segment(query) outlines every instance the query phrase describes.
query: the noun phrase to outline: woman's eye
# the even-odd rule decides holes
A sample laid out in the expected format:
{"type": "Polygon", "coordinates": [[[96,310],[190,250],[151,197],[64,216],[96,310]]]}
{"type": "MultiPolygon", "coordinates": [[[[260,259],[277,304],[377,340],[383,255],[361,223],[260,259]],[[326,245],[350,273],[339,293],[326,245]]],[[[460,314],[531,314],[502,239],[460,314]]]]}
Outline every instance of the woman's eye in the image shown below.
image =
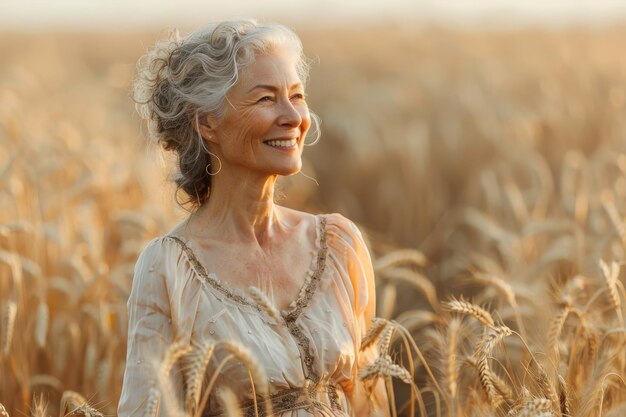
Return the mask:
{"type": "Polygon", "coordinates": [[[257,102],[271,101],[272,99],[272,97],[270,96],[264,96],[260,98],[257,102]]]}
{"type": "Polygon", "coordinates": [[[291,97],[297,99],[301,100],[304,100],[305,98],[305,94],[301,93],[298,93],[294,95],[291,97]]]}

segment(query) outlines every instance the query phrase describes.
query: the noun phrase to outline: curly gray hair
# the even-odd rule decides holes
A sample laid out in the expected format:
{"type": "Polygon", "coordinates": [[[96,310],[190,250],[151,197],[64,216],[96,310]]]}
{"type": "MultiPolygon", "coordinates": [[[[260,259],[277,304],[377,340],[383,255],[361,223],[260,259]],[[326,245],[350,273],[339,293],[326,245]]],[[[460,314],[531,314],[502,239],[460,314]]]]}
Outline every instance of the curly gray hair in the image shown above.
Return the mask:
{"type": "MultiPolygon", "coordinates": [[[[198,129],[198,120],[201,115],[210,114],[219,119],[224,116],[227,92],[236,84],[242,68],[254,61],[256,54],[269,53],[278,47],[290,51],[296,58],[296,71],[304,85],[308,77],[309,64],[303,53],[301,41],[293,31],[281,24],[259,24],[255,20],[245,19],[210,24],[182,39],[175,35],[158,42],[153,49],[140,59],[137,66],[138,74],[134,84],[134,98],[138,113],[147,121],[150,138],[177,155],[179,172],[175,179],[178,190],[183,190],[189,198],[180,204],[189,203],[197,208],[208,199],[211,180],[205,169],[211,162],[198,129]]],[[[320,123],[317,116],[311,113],[314,124],[320,123]]]]}

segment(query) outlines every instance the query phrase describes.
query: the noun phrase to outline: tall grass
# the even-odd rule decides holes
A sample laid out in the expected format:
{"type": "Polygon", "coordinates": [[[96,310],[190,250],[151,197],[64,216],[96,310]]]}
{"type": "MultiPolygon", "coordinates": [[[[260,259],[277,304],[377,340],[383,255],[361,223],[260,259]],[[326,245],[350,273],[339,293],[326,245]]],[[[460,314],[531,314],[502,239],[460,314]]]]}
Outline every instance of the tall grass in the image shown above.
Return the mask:
{"type": "MultiPolygon", "coordinates": [[[[284,205],[317,212],[340,211],[362,225],[368,236],[378,280],[379,314],[392,322],[379,321],[367,342],[389,344],[389,353],[362,373],[364,380],[393,375],[397,415],[462,416],[621,416],[626,410],[624,301],[626,174],[626,56],[623,45],[625,28],[544,30],[534,29],[496,33],[435,28],[394,30],[378,27],[301,33],[308,55],[320,57],[309,84],[310,105],[324,120],[321,144],[307,150],[304,173],[316,179],[319,185],[302,175],[283,180],[284,205]],[[412,351],[419,360],[409,361],[405,352],[412,351]]],[[[155,39],[155,34],[5,34],[0,39],[0,149],[0,404],[0,415],[91,413],[115,414],[124,369],[127,301],[135,258],[147,240],[168,230],[184,213],[175,207],[167,177],[167,158],[144,148],[140,124],[128,95],[134,62],[155,39]]],[[[187,400],[188,410],[197,410],[208,387],[197,381],[187,400]]],[[[204,347],[185,358],[202,368],[215,347],[204,347]]],[[[236,416],[239,406],[226,391],[220,399],[236,416]]],[[[245,353],[230,345],[230,356],[245,357],[245,353]]],[[[152,410],[161,403],[156,389],[152,410]]]]}

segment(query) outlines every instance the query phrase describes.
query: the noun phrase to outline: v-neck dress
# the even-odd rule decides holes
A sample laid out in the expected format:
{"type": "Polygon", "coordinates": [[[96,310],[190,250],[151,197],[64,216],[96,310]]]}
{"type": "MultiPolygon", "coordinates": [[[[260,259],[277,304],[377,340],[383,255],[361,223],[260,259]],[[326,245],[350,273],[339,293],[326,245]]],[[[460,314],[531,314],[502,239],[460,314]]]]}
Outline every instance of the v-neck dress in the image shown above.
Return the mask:
{"type": "MultiPolygon", "coordinates": [[[[369,328],[375,311],[374,277],[369,253],[358,228],[341,214],[315,215],[316,242],[301,242],[312,247],[305,281],[297,297],[286,310],[279,310],[280,317],[273,317],[246,293],[227,284],[210,271],[210,265],[202,265],[188,241],[172,235],[164,235],[151,241],[139,256],[128,302],[129,322],[126,369],[118,411],[120,417],[144,415],[149,404],[148,398],[158,374],[165,350],[176,340],[196,346],[228,340],[244,345],[267,374],[274,415],[286,417],[366,415],[361,407],[358,412],[352,402],[358,385],[357,375],[360,368],[372,363],[378,353],[375,347],[359,352],[361,340],[369,328]]],[[[248,369],[239,360],[231,360],[220,370],[203,416],[224,416],[221,403],[215,394],[225,387],[233,390],[242,405],[244,416],[254,415],[252,389],[248,369]]],[[[184,403],[185,369],[177,364],[170,375],[172,391],[161,396],[159,416],[177,415],[176,406],[181,409],[184,403]]],[[[386,408],[386,396],[383,389],[376,389],[369,399],[372,408],[386,408]]],[[[228,353],[222,349],[215,349],[207,370],[209,377],[228,353]]]]}

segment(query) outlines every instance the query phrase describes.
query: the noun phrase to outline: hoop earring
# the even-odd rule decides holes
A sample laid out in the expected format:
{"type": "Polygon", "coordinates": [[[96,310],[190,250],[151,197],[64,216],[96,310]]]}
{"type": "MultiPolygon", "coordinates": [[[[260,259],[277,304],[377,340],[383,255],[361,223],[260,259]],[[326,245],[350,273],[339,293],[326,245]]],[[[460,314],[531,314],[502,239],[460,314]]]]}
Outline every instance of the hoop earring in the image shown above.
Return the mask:
{"type": "Polygon", "coordinates": [[[308,143],[303,143],[303,146],[312,146],[318,143],[320,139],[321,135],[318,135],[314,141],[313,142],[306,144],[308,143]]]}
{"type": "Polygon", "coordinates": [[[200,136],[200,142],[201,146],[206,153],[211,154],[209,150],[207,148],[204,143],[204,138],[203,140],[200,136]]]}
{"type": "Polygon", "coordinates": [[[321,132],[320,127],[321,121],[319,117],[316,113],[311,112],[311,119],[314,125],[315,129],[316,136],[315,140],[311,143],[307,144],[308,143],[303,143],[304,146],[312,146],[318,143],[321,137],[321,132]]]}
{"type": "Polygon", "coordinates": [[[205,172],[210,176],[214,176],[218,174],[221,170],[222,169],[222,165],[221,161],[218,156],[212,153],[207,151],[208,154],[215,157],[219,163],[219,167],[217,171],[214,173],[210,173],[209,169],[211,165],[211,163],[207,164],[205,168],[205,172]]]}

